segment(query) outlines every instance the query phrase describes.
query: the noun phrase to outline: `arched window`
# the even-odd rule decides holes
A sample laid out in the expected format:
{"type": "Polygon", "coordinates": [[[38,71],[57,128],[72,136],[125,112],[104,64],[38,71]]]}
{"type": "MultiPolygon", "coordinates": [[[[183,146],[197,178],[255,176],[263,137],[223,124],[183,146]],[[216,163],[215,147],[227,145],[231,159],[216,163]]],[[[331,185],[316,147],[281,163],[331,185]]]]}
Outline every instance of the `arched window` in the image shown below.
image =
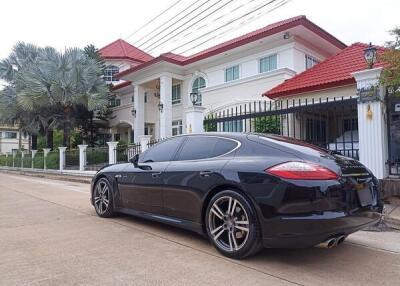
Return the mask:
{"type": "Polygon", "coordinates": [[[192,88],[192,92],[194,93],[198,93],[198,99],[196,103],[196,105],[200,105],[202,104],[202,100],[201,93],[199,93],[199,89],[207,87],[206,86],[206,82],[204,78],[202,77],[198,77],[193,81],[192,88]]]}
{"type": "Polygon", "coordinates": [[[115,78],[114,79],[114,75],[118,73],[119,73],[119,68],[115,66],[107,66],[104,71],[104,80],[107,82],[115,82],[119,80],[115,78]]]}

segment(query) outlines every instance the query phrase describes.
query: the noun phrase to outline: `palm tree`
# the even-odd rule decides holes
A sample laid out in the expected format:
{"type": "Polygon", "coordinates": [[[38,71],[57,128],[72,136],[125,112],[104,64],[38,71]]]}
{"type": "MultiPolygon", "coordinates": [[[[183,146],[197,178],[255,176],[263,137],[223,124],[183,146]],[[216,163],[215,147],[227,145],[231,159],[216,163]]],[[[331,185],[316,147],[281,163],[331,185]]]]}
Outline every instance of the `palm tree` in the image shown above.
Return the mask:
{"type": "Polygon", "coordinates": [[[108,89],[104,81],[99,76],[99,66],[96,61],[91,58],[87,57],[83,51],[79,49],[67,49],[64,53],[60,53],[52,48],[44,48],[39,54],[33,62],[16,75],[18,103],[22,106],[24,110],[32,111],[46,107],[57,109],[61,108],[63,114],[64,146],[70,147],[71,116],[74,110],[77,105],[85,105],[89,111],[101,108],[108,104],[108,89]]]}

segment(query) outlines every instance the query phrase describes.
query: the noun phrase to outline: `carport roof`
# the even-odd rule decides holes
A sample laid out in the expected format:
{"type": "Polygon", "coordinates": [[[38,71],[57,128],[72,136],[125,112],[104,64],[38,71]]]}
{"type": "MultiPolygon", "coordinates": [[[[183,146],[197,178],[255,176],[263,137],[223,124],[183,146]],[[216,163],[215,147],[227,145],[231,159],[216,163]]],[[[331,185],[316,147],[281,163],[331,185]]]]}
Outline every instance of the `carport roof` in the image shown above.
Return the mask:
{"type": "MultiPolygon", "coordinates": [[[[368,68],[364,58],[364,51],[369,45],[362,43],[355,43],[344,49],[335,55],[286,81],[272,89],[262,94],[272,99],[287,96],[294,95],[306,92],[314,91],[351,84],[355,84],[356,82],[351,73],[368,68]]],[[[383,66],[383,63],[378,61],[375,65],[375,67],[379,67],[383,66]]],[[[383,52],[385,48],[377,47],[378,51],[378,54],[383,52]]]]}

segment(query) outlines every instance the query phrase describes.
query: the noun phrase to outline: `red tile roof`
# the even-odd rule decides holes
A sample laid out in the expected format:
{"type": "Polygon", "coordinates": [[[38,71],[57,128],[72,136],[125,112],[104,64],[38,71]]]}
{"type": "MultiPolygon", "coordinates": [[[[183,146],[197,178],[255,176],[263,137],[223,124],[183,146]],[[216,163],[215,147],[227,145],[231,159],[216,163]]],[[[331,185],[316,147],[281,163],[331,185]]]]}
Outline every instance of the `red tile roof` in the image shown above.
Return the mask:
{"type": "Polygon", "coordinates": [[[113,84],[111,88],[113,92],[114,91],[115,91],[128,86],[131,85],[131,81],[127,81],[114,85],[113,84]]]}
{"type": "Polygon", "coordinates": [[[126,59],[141,62],[145,62],[154,58],[150,55],[121,39],[119,39],[104,47],[99,50],[103,58],[108,59],[126,59]]]}
{"type": "MultiPolygon", "coordinates": [[[[263,95],[272,99],[280,97],[292,95],[334,87],[347,85],[355,83],[355,79],[352,77],[351,73],[368,68],[364,59],[364,51],[369,45],[361,43],[356,43],[344,49],[335,55],[286,81],[270,90],[265,92],[263,95]]],[[[375,67],[383,66],[383,62],[376,62],[375,67]]],[[[384,48],[378,47],[378,54],[383,52],[384,48]]]]}
{"type": "Polygon", "coordinates": [[[121,77],[161,61],[164,61],[183,66],[227,51],[272,35],[279,33],[294,27],[301,25],[312,31],[342,50],[346,45],[333,36],[310,21],[303,15],[281,21],[268,25],[265,27],[236,38],[225,42],[195,54],[187,57],[170,53],[163,54],[149,61],[131,68],[120,73],[116,76],[121,77]]]}

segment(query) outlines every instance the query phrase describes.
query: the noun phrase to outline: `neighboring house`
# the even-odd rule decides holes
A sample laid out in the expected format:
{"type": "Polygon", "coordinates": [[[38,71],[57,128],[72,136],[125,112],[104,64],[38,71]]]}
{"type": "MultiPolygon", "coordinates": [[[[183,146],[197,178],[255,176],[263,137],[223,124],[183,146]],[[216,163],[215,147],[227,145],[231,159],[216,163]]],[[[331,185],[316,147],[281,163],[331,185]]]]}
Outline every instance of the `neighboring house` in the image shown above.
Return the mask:
{"type": "Polygon", "coordinates": [[[346,48],[346,45],[310,21],[303,15],[272,24],[260,29],[210,48],[190,56],[184,56],[171,53],[166,53],[154,58],[120,39],[100,50],[107,63],[106,80],[114,85],[113,90],[115,97],[112,101],[114,118],[110,122],[110,132],[114,140],[137,142],[140,135],[151,135],[155,138],[163,138],[191,131],[191,125],[186,123],[185,111],[193,105],[190,98],[190,93],[198,93],[196,106],[203,106],[206,113],[218,111],[244,103],[259,100],[262,93],[272,88],[346,48]]]}
{"type": "Polygon", "coordinates": [[[0,123],[0,154],[4,154],[11,153],[15,150],[24,149],[29,149],[29,139],[28,135],[21,132],[19,132],[19,128],[15,126],[7,125],[1,125],[0,123]]]}
{"type": "MultiPolygon", "coordinates": [[[[282,133],[287,136],[305,140],[350,157],[354,157],[358,159],[374,172],[379,179],[384,179],[391,175],[400,176],[400,142],[398,134],[400,134],[400,99],[379,83],[379,77],[384,63],[377,61],[372,68],[368,68],[365,58],[365,53],[371,47],[367,44],[355,43],[310,69],[299,74],[272,89],[266,91],[263,95],[284,105],[285,115],[282,120],[282,133]]],[[[380,47],[376,47],[378,55],[385,50],[380,47]]]]}

